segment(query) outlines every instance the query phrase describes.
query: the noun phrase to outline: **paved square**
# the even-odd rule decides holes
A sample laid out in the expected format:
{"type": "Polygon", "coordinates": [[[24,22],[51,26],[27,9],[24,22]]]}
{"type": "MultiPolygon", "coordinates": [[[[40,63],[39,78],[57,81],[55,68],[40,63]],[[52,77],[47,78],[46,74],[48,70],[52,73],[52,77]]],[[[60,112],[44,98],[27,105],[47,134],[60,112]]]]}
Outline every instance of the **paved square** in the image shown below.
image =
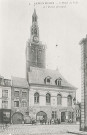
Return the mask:
{"type": "Polygon", "coordinates": [[[0,135],[72,135],[68,133],[66,132],[68,131],[79,131],[79,125],[63,125],[65,124],[59,125],[31,125],[25,124],[27,125],[11,125],[2,132],[0,132],[0,135]]]}

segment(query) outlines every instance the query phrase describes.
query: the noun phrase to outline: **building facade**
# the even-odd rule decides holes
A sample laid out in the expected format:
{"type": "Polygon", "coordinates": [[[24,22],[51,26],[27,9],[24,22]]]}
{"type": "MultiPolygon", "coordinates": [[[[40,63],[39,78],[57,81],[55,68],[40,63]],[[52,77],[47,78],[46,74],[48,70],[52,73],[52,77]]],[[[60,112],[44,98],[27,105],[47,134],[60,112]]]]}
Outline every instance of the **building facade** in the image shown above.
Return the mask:
{"type": "Polygon", "coordinates": [[[42,43],[40,40],[39,35],[39,29],[37,19],[37,15],[35,9],[32,17],[31,35],[30,38],[27,43],[26,52],[26,74],[27,80],[29,84],[29,116],[32,118],[38,120],[36,121],[40,121],[40,119],[44,119],[47,121],[48,119],[48,121],[52,119],[60,119],[61,122],[70,122],[68,121],[74,122],[76,121],[75,110],[75,106],[73,100],[76,99],[76,88],[67,82],[64,78],[59,72],[58,70],[50,70],[46,69],[45,61],[46,61],[45,55],[46,53],[46,47],[42,43]]]}
{"type": "Polygon", "coordinates": [[[83,130],[87,131],[87,36],[86,34],[86,38],[82,39],[81,43],[80,41],[81,47],[82,59],[81,63],[82,61],[81,65],[82,63],[82,69],[81,67],[82,71],[82,83],[81,98],[81,130],[83,130]]]}
{"type": "Polygon", "coordinates": [[[32,67],[30,67],[29,78],[29,84],[30,88],[29,93],[29,114],[31,118],[33,117],[34,119],[39,120],[41,116],[41,118],[45,117],[45,118],[50,120],[51,119],[60,119],[61,122],[69,122],[71,119],[71,122],[75,122],[76,120],[75,106],[73,100],[75,97],[76,99],[76,89],[67,82],[66,81],[61,75],[58,71],[44,69],[32,67]]]}
{"type": "Polygon", "coordinates": [[[11,98],[11,109],[12,123],[15,124],[20,124],[27,118],[28,120],[29,114],[29,87],[27,82],[25,78],[12,77],[12,83],[11,98]]]}
{"type": "Polygon", "coordinates": [[[10,123],[11,121],[11,80],[7,79],[3,78],[5,77],[0,76],[0,117],[1,115],[0,119],[0,123],[7,123],[5,122],[10,123]]]}

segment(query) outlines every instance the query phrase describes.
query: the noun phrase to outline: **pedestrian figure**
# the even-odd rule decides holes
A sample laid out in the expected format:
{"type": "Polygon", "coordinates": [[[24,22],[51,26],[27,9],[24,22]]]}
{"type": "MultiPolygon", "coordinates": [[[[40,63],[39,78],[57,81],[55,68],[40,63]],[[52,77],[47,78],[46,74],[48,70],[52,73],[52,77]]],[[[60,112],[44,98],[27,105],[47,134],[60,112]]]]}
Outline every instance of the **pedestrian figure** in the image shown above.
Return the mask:
{"type": "Polygon", "coordinates": [[[45,126],[46,124],[46,118],[45,120],[45,126]]]}
{"type": "Polygon", "coordinates": [[[59,124],[58,121],[58,117],[57,120],[57,124],[59,124]]]}
{"type": "Polygon", "coordinates": [[[32,117],[32,126],[34,123],[34,121],[32,117]]]}
{"type": "Polygon", "coordinates": [[[60,123],[60,118],[59,120],[59,125],[60,123]]]}
{"type": "Polygon", "coordinates": [[[51,124],[51,118],[50,120],[50,126],[51,124]]]}

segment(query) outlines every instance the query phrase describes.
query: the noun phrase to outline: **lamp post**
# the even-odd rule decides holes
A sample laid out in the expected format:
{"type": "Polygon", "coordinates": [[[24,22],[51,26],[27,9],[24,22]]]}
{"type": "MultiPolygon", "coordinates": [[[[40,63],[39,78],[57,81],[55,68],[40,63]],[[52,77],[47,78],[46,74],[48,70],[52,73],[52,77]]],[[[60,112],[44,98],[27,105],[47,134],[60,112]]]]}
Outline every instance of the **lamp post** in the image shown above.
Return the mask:
{"type": "Polygon", "coordinates": [[[76,105],[76,98],[74,96],[73,101],[74,105],[76,105]]]}
{"type": "Polygon", "coordinates": [[[76,102],[76,98],[74,96],[73,100],[74,106],[73,111],[74,109],[74,122],[76,122],[76,112],[75,108],[76,102]]]}

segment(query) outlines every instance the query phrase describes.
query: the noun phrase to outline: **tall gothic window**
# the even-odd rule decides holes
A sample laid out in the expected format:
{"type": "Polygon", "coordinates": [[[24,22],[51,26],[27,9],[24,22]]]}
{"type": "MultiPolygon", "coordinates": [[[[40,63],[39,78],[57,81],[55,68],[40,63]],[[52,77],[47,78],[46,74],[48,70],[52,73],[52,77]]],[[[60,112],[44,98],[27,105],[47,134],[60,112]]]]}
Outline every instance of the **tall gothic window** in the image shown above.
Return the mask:
{"type": "Polygon", "coordinates": [[[61,94],[58,94],[57,97],[57,104],[60,105],[62,104],[62,98],[61,94]]]}
{"type": "Polygon", "coordinates": [[[48,92],[46,95],[46,103],[50,103],[51,101],[51,96],[48,92]]]}
{"type": "Polygon", "coordinates": [[[70,95],[68,95],[67,100],[68,106],[72,106],[72,96],[70,95]]]}
{"type": "Polygon", "coordinates": [[[39,103],[39,93],[36,92],[34,95],[34,103],[39,103]]]}

